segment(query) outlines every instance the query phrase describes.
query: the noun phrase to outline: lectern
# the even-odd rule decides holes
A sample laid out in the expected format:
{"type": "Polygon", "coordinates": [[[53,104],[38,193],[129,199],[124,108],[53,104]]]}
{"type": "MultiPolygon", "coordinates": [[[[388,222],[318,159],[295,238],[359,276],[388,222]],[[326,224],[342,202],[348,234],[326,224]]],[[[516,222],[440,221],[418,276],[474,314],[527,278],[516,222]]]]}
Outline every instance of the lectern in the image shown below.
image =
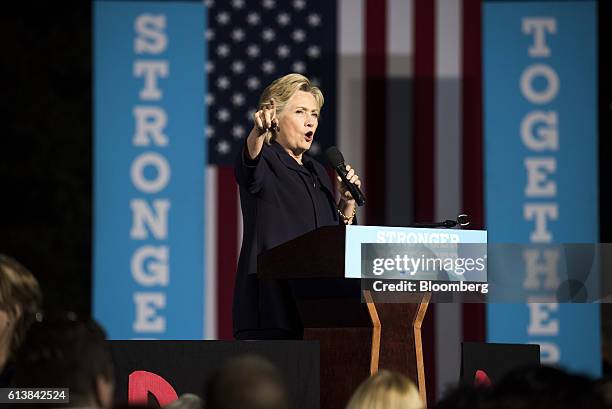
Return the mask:
{"type": "Polygon", "coordinates": [[[415,303],[375,303],[368,291],[361,291],[360,272],[354,269],[361,264],[359,251],[364,229],[372,226],[328,226],[317,229],[258,255],[258,275],[260,279],[280,279],[289,280],[301,315],[305,340],[319,340],[320,346],[321,409],[343,409],[359,383],[380,369],[394,370],[408,375],[418,386],[421,397],[426,402],[425,376],[421,337],[421,327],[428,305],[430,293],[419,294],[415,303]]]}

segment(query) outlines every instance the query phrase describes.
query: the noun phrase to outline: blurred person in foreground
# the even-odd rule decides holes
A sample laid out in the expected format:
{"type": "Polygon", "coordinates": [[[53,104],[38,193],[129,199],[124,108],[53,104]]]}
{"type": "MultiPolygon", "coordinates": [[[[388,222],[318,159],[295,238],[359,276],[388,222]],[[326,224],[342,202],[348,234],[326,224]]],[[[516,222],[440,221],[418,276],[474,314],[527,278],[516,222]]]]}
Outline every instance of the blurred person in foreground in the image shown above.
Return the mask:
{"type": "MultiPolygon", "coordinates": [[[[70,313],[45,317],[40,321],[36,321],[31,327],[17,356],[14,380],[14,386],[21,388],[69,388],[69,407],[109,409],[113,406],[114,383],[113,364],[110,350],[104,330],[93,320],[82,321],[77,319],[74,314],[70,313]]],[[[45,407],[51,407],[48,403],[45,407]]]]}
{"type": "Polygon", "coordinates": [[[346,409],[424,409],[424,405],[420,397],[416,385],[407,377],[397,372],[385,370],[381,370],[360,384],[353,394],[348,403],[346,409]]]}
{"type": "MultiPolygon", "coordinates": [[[[244,229],[244,233],[236,277],[233,306],[234,336],[238,339],[299,339],[303,337],[303,329],[288,283],[276,280],[257,280],[257,256],[262,252],[322,226],[354,223],[356,202],[342,183],[338,183],[339,202],[336,202],[331,181],[324,167],[306,154],[312,145],[319,122],[324,99],[320,89],[312,85],[307,78],[299,74],[288,74],[272,82],[263,92],[260,98],[258,110],[253,114],[254,125],[236,159],[235,174],[239,187],[244,229]]],[[[347,164],[347,179],[356,186],[362,186],[359,178],[347,164]]],[[[309,256],[307,248],[288,264],[300,258],[309,256]]]]}
{"type": "Polygon", "coordinates": [[[14,371],[14,364],[15,356],[25,336],[28,329],[34,320],[41,307],[42,297],[38,282],[31,272],[15,260],[0,253],[0,387],[8,387],[14,371]]]}
{"type": "Polygon", "coordinates": [[[558,368],[546,366],[528,366],[517,368],[507,373],[497,383],[487,387],[472,385],[460,385],[446,393],[444,397],[437,403],[436,409],[604,409],[605,405],[604,397],[593,380],[585,376],[570,373],[558,368]]]}
{"type": "Polygon", "coordinates": [[[194,394],[186,393],[181,395],[178,399],[164,406],[164,409],[204,409],[203,400],[198,396],[194,394]]]}
{"type": "Polygon", "coordinates": [[[609,376],[604,376],[604,377],[596,381],[596,389],[604,404],[606,408],[612,408],[612,378],[609,376]]]}
{"type": "Polygon", "coordinates": [[[436,403],[435,408],[438,409],[483,409],[488,406],[487,400],[491,391],[491,388],[486,386],[466,385],[459,385],[445,392],[441,400],[436,403]]]}
{"type": "Polygon", "coordinates": [[[289,409],[287,389],[281,373],[277,367],[264,358],[254,355],[244,355],[230,359],[216,372],[210,378],[205,387],[204,400],[206,409],[289,409]]]}
{"type": "Polygon", "coordinates": [[[507,373],[493,388],[490,395],[488,404],[483,407],[487,409],[503,409],[507,408],[528,409],[604,409],[604,399],[593,380],[586,376],[570,373],[562,369],[548,366],[528,366],[518,368],[507,373]]]}

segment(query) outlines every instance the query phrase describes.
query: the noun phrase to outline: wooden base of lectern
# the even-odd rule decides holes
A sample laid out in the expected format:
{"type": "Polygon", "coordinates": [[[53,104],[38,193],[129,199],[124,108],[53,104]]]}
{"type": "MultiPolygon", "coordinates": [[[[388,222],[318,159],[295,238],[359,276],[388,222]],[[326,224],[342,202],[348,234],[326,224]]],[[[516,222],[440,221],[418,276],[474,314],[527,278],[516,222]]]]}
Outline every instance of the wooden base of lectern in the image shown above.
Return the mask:
{"type": "MultiPolygon", "coordinates": [[[[394,304],[368,303],[368,307],[372,309],[376,314],[375,318],[384,323],[380,329],[381,338],[379,342],[380,348],[377,354],[375,350],[376,342],[372,342],[372,356],[379,355],[378,368],[398,371],[410,377],[418,387],[420,396],[425,405],[427,401],[423,350],[421,332],[421,328],[431,296],[430,292],[425,294],[419,304],[394,304]]],[[[367,293],[366,298],[371,300],[371,296],[367,293]]]]}
{"type": "Polygon", "coordinates": [[[364,291],[365,304],[351,300],[317,300],[313,302],[303,301],[299,302],[304,324],[304,338],[308,340],[318,340],[320,344],[321,409],[344,409],[352,394],[361,382],[381,369],[398,371],[408,376],[417,384],[421,398],[426,404],[426,393],[424,363],[421,336],[421,327],[431,295],[426,293],[419,304],[392,304],[374,303],[369,292],[364,291]],[[334,317],[343,317],[342,322],[338,322],[334,317]],[[351,315],[352,319],[346,320],[347,314],[351,315]],[[321,322],[321,317],[326,317],[325,322],[321,322]]]}

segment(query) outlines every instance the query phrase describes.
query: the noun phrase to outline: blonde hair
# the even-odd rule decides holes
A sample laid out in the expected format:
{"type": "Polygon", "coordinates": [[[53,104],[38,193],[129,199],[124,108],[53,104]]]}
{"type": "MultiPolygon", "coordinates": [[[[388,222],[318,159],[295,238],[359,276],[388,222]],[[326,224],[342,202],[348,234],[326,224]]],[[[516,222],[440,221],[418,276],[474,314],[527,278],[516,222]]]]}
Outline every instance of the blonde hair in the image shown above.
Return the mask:
{"type": "MultiPolygon", "coordinates": [[[[320,89],[312,84],[308,78],[300,74],[292,73],[279,78],[266,87],[260,97],[258,108],[259,111],[269,104],[273,97],[275,104],[277,117],[281,114],[291,97],[298,91],[302,91],[310,93],[314,96],[320,110],[324,103],[324,98],[320,89]]],[[[265,136],[265,143],[270,144],[276,137],[276,131],[271,132],[267,132],[265,136]]]]}
{"type": "Polygon", "coordinates": [[[0,309],[4,309],[12,319],[17,321],[12,336],[9,354],[13,355],[19,347],[29,327],[36,318],[36,314],[39,312],[42,301],[42,295],[38,282],[32,273],[14,259],[0,253],[0,309]]]}
{"type": "Polygon", "coordinates": [[[407,377],[399,373],[386,370],[380,370],[379,372],[365,380],[357,389],[353,394],[346,408],[347,409],[420,409],[424,408],[423,402],[421,401],[418,390],[414,383],[407,377]]]}

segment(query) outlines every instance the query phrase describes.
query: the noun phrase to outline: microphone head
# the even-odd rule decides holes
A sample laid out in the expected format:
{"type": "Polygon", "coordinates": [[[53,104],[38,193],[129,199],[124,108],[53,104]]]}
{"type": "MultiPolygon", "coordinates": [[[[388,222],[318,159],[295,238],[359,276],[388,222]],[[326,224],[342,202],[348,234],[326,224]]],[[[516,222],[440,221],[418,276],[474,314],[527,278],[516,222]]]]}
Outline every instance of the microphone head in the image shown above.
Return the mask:
{"type": "Polygon", "coordinates": [[[467,226],[470,224],[469,217],[467,214],[461,214],[457,216],[457,224],[458,224],[463,227],[467,226]]]}
{"type": "Polygon", "coordinates": [[[327,160],[332,167],[336,167],[340,166],[345,163],[344,162],[344,158],[340,151],[338,150],[336,146],[331,146],[325,151],[325,155],[327,160]]]}

